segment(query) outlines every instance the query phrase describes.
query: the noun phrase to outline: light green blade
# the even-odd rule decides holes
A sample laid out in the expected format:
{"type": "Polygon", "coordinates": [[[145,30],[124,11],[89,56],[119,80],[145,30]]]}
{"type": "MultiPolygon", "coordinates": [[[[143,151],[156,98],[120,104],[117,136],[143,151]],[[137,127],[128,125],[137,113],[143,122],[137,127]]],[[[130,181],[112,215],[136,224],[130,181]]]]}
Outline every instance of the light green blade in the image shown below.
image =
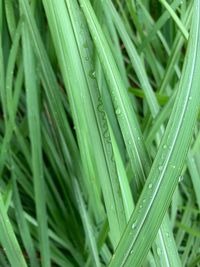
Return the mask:
{"type": "Polygon", "coordinates": [[[129,266],[134,263],[135,266],[140,266],[152,243],[166,211],[170,203],[172,195],[177,185],[190,143],[198,111],[199,104],[199,89],[198,85],[200,81],[199,71],[200,61],[200,10],[200,5],[199,1],[195,1],[194,6],[193,23],[190,38],[190,42],[179,88],[179,90],[167,128],[155,159],[146,183],[137,205],[118,247],[113,257],[109,266],[129,266]],[[149,199],[147,204],[142,203],[144,198],[149,199]]]}

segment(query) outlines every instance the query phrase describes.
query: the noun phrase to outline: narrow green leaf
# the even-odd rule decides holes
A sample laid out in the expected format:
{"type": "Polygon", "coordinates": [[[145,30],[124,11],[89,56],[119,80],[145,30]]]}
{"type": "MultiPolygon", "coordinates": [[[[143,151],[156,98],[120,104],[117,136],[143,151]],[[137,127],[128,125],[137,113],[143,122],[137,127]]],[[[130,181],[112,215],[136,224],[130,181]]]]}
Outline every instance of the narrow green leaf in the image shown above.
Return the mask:
{"type": "Polygon", "coordinates": [[[8,258],[8,259],[12,266],[21,267],[27,267],[25,260],[17,240],[15,235],[11,224],[5,207],[3,201],[1,193],[0,195],[0,241],[4,248],[4,250],[8,258]]]}
{"type": "Polygon", "coordinates": [[[34,57],[30,40],[30,37],[27,26],[28,25],[24,24],[23,35],[23,54],[25,77],[26,91],[27,103],[28,119],[30,139],[31,143],[32,171],[34,180],[34,184],[36,207],[37,217],[39,225],[38,229],[40,241],[42,261],[42,267],[50,267],[50,256],[48,234],[47,216],[46,207],[46,200],[45,196],[46,194],[44,177],[43,170],[42,145],[41,147],[41,133],[39,109],[38,96],[38,86],[35,74],[35,66],[34,57]]]}
{"type": "Polygon", "coordinates": [[[200,38],[200,5],[199,1],[194,1],[194,7],[193,22],[190,37],[190,41],[187,55],[187,59],[185,63],[178,93],[170,119],[162,141],[152,167],[145,186],[128,225],[109,266],[129,266],[132,264],[139,267],[144,260],[144,255],[147,255],[149,249],[153,241],[167,209],[170,203],[172,195],[175,189],[179,179],[189,147],[198,111],[200,94],[198,85],[200,81],[199,71],[200,61],[200,52],[199,48],[200,38]],[[144,198],[148,199],[146,204],[142,203],[144,198]],[[154,219],[156,216],[156,222],[154,219]]]}

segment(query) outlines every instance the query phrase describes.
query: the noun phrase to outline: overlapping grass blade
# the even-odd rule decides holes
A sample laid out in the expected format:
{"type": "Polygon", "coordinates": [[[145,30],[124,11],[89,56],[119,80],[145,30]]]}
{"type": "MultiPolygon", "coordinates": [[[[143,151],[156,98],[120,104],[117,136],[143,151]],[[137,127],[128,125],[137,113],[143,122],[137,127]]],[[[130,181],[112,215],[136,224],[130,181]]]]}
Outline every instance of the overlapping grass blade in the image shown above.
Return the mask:
{"type": "Polygon", "coordinates": [[[144,267],[195,266],[199,264],[199,197],[198,190],[200,170],[199,139],[200,141],[199,120],[194,120],[199,108],[198,77],[200,59],[197,38],[199,14],[199,1],[189,0],[158,1],[82,0],[0,1],[0,191],[1,195],[0,216],[0,263],[1,267],[42,266],[133,266],[144,267]],[[41,224],[43,212],[39,217],[37,211],[46,209],[45,230],[41,234],[41,224]],[[42,188],[36,187],[36,181],[40,181],[42,176],[45,194],[40,200],[43,206],[38,206],[42,188]],[[21,41],[22,23],[25,25],[26,37],[21,41]],[[189,52],[185,53],[188,43],[187,36],[190,31],[189,52]],[[167,125],[167,129],[161,143],[161,138],[167,125]],[[44,233],[43,244],[40,237],[44,233]],[[44,263],[44,253],[48,255],[44,263]],[[191,17],[194,21],[191,28],[191,17]]]}
{"type": "Polygon", "coordinates": [[[86,235],[88,238],[89,246],[91,250],[91,254],[93,258],[93,265],[99,267],[101,266],[100,261],[98,254],[97,246],[93,231],[89,216],[88,217],[87,211],[85,207],[84,201],[82,197],[80,189],[77,181],[75,181],[74,188],[76,194],[77,200],[82,218],[82,221],[85,229],[86,235]]]}
{"type": "Polygon", "coordinates": [[[181,32],[187,41],[189,35],[187,31],[182,23],[174,11],[171,7],[167,2],[166,0],[159,0],[168,11],[170,14],[172,18],[173,18],[181,32]]]}
{"type": "Polygon", "coordinates": [[[109,87],[116,113],[119,122],[126,146],[128,154],[132,164],[135,176],[135,180],[138,187],[139,192],[141,188],[141,181],[145,182],[145,177],[146,165],[150,165],[147,159],[147,154],[145,148],[141,139],[142,138],[140,129],[137,118],[133,110],[125,87],[115,63],[108,45],[90,4],[89,1],[81,0],[80,2],[84,13],[88,23],[98,54],[102,64],[109,87]]]}
{"type": "Polygon", "coordinates": [[[144,259],[144,254],[146,254],[153,240],[171,200],[172,195],[178,182],[179,176],[185,160],[191,140],[193,130],[198,111],[199,103],[199,89],[198,91],[199,77],[198,73],[200,57],[199,49],[200,35],[200,5],[198,1],[194,1],[194,6],[193,23],[187,57],[187,61],[185,63],[177,97],[174,106],[167,128],[157,154],[146,183],[137,205],[124,234],[109,266],[128,266],[134,262],[135,266],[140,266],[144,259]],[[142,203],[144,198],[149,199],[147,206],[142,203]],[[148,240],[145,238],[148,231],[148,240]],[[195,99],[195,103],[190,101],[195,99]],[[156,222],[152,220],[156,217],[156,222]]]}
{"type": "Polygon", "coordinates": [[[27,252],[29,256],[30,262],[30,266],[33,267],[38,267],[39,265],[34,248],[30,233],[27,222],[24,216],[21,202],[17,185],[16,181],[16,177],[13,176],[13,190],[15,209],[16,216],[18,223],[19,230],[21,234],[22,239],[27,252]]]}
{"type": "Polygon", "coordinates": [[[0,228],[0,241],[4,248],[4,250],[12,266],[21,267],[27,267],[25,260],[16,237],[9,219],[7,213],[2,197],[1,193],[0,195],[0,217],[1,221],[0,228]]]}
{"type": "Polygon", "coordinates": [[[30,37],[27,26],[28,25],[24,24],[23,33],[23,58],[24,64],[27,101],[28,120],[30,137],[31,147],[31,159],[34,183],[35,196],[36,210],[39,227],[38,228],[40,244],[41,248],[42,266],[45,267],[50,267],[50,256],[48,234],[48,228],[46,206],[46,193],[44,175],[43,165],[41,137],[40,114],[39,108],[38,95],[39,94],[37,80],[35,74],[35,65],[34,56],[30,40],[30,37]]]}
{"type": "MultiPolygon", "coordinates": [[[[119,197],[120,187],[117,183],[117,173],[115,169],[115,166],[112,161],[112,150],[108,140],[109,138],[108,131],[106,131],[106,120],[101,102],[100,95],[96,89],[97,85],[95,81],[95,71],[94,66],[89,62],[93,56],[85,49],[82,44],[87,44],[88,48],[90,48],[90,41],[84,29],[84,20],[81,21],[80,15],[73,6],[75,6],[75,3],[71,5],[66,4],[72,25],[72,27],[64,14],[65,7],[64,3],[56,4],[57,8],[60,12],[56,13],[55,4],[53,1],[49,5],[44,1],[48,18],[53,32],[58,32],[55,42],[59,41],[59,50],[57,50],[58,56],[61,64],[66,86],[69,95],[77,133],[79,140],[85,138],[85,143],[80,141],[80,149],[83,143],[88,149],[88,162],[90,161],[96,170],[101,184],[108,214],[111,229],[111,233],[115,245],[120,236],[119,234],[125,226],[124,219],[125,219],[124,215],[122,199],[119,197]],[[95,142],[92,147],[96,146],[96,151],[91,152],[90,144],[93,142],[93,138],[95,142]],[[68,32],[68,38],[70,38],[70,43],[69,43],[61,41],[67,36],[66,29],[68,32]],[[93,130],[91,137],[87,129],[93,125],[93,130]],[[79,75],[79,79],[74,87],[74,77],[79,75]],[[80,106],[86,107],[83,114],[79,111],[80,106]],[[75,19],[78,15],[80,19],[80,23],[76,23],[75,19]],[[68,70],[69,76],[65,78],[65,70],[68,70]],[[79,31],[82,31],[82,38],[79,37],[79,31]],[[83,69],[76,67],[83,65],[83,69]],[[72,28],[73,30],[76,36],[73,36],[72,28]],[[58,23],[52,24],[53,20],[58,23]],[[109,203],[113,203],[113,205],[106,205],[109,203]],[[63,16],[60,16],[62,10],[63,16]],[[65,24],[63,20],[60,20],[65,18],[65,24]],[[94,162],[92,162],[92,158],[94,158],[94,162]],[[68,25],[64,27],[61,25],[68,25]],[[69,53],[70,50],[74,52],[69,53]],[[70,44],[70,47],[66,46],[70,44]]],[[[82,151],[86,150],[83,146],[82,151]]]]}

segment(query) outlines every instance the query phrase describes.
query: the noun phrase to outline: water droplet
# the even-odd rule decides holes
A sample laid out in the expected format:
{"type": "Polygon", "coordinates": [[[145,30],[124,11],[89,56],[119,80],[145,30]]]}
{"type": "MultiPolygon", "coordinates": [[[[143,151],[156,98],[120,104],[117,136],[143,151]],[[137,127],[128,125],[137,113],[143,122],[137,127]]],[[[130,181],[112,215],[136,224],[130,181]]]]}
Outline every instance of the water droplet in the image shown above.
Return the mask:
{"type": "Polygon", "coordinates": [[[133,252],[133,250],[131,250],[130,254],[134,253],[133,252]]]}
{"type": "Polygon", "coordinates": [[[140,205],[139,207],[141,210],[142,206],[142,205],[140,205]]]}
{"type": "Polygon", "coordinates": [[[171,166],[174,170],[176,167],[175,165],[171,165],[171,166]]]}
{"type": "Polygon", "coordinates": [[[183,181],[184,177],[181,175],[179,178],[178,183],[179,181],[179,183],[183,181]]]}
{"type": "Polygon", "coordinates": [[[132,229],[135,229],[136,227],[136,223],[135,221],[132,225],[132,229]]]}
{"type": "Polygon", "coordinates": [[[160,170],[158,171],[162,171],[163,170],[163,166],[161,164],[158,169],[160,170]]]}
{"type": "Polygon", "coordinates": [[[163,146],[163,149],[166,149],[167,147],[167,145],[165,143],[163,146]]]}
{"type": "Polygon", "coordinates": [[[89,74],[90,78],[95,79],[96,78],[95,74],[96,76],[95,70],[94,72],[93,70],[89,72],[89,74]]]}
{"type": "Polygon", "coordinates": [[[138,141],[142,139],[139,137],[137,137],[138,141]]]}
{"type": "Polygon", "coordinates": [[[189,98],[189,101],[193,100],[192,99],[191,95],[189,98]]]}
{"type": "Polygon", "coordinates": [[[121,113],[120,107],[119,109],[118,107],[115,111],[117,115],[120,115],[121,113]]]}
{"type": "Polygon", "coordinates": [[[131,145],[133,143],[130,141],[128,141],[128,144],[131,145]]]}
{"type": "Polygon", "coordinates": [[[168,232],[166,232],[166,235],[169,239],[170,236],[168,232]]]}
{"type": "Polygon", "coordinates": [[[152,187],[152,183],[150,183],[148,187],[150,190],[152,187]]]}
{"type": "Polygon", "coordinates": [[[162,252],[161,250],[158,246],[157,251],[158,256],[159,256],[163,253],[162,252]]]}

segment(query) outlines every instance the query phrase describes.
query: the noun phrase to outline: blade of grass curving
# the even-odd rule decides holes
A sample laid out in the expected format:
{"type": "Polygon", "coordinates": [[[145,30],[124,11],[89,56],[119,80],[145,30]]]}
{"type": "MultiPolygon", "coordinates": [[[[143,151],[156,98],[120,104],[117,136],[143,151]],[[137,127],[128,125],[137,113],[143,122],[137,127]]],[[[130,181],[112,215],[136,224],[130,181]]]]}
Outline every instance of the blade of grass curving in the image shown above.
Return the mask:
{"type": "MultiPolygon", "coordinates": [[[[176,262],[178,265],[177,266],[179,265],[179,261],[177,256],[177,261],[176,262]]],[[[162,241],[162,242],[158,242],[158,243],[164,244],[165,242],[162,241]]],[[[166,229],[165,230],[168,229],[167,227],[163,228],[162,230],[166,229]]],[[[171,261],[169,259],[166,259],[166,263],[167,261],[171,261]]],[[[162,236],[164,238],[162,234],[160,235],[160,239],[162,236]]],[[[154,111],[154,114],[156,114],[156,111],[154,111]]],[[[170,253],[168,253],[168,255],[170,255],[170,253]]],[[[163,249],[165,248],[162,246],[163,249]]],[[[171,247],[173,247],[172,245],[171,247]]],[[[173,257],[172,259],[174,259],[173,257]]],[[[141,77],[141,76],[140,76],[141,77]]],[[[158,111],[158,110],[157,111],[158,111]]],[[[170,230],[169,230],[170,231],[170,230]]],[[[163,239],[162,239],[163,240],[163,239]]],[[[173,244],[174,245],[174,244],[173,244]]],[[[167,253],[166,253],[167,254],[167,253]]],[[[175,255],[175,254],[174,254],[175,255]]]]}
{"type": "MultiPolygon", "coordinates": [[[[134,68],[143,87],[144,87],[144,91],[153,117],[155,117],[159,110],[159,106],[157,100],[149,82],[144,68],[134,46],[125,30],[125,28],[120,18],[111,2],[110,1],[105,4],[104,8],[106,13],[106,10],[110,10],[115,23],[121,37],[129,55],[134,68]]],[[[162,226],[157,239],[156,240],[155,250],[157,250],[157,246],[160,246],[163,252],[163,258],[161,259],[163,266],[168,266],[169,263],[174,264],[180,267],[180,262],[177,254],[175,258],[175,252],[176,250],[175,245],[175,241],[174,243],[170,227],[168,226],[169,224],[167,220],[163,220],[166,222],[162,226]],[[169,238],[166,238],[165,233],[168,232],[168,236],[170,236],[172,240],[170,243],[168,242],[169,238]],[[171,249],[171,253],[170,250],[168,250],[171,249]]]]}
{"type": "Polygon", "coordinates": [[[200,54],[199,46],[200,40],[200,5],[199,1],[194,1],[193,21],[187,57],[185,62],[178,92],[172,113],[163,138],[146,183],[142,193],[127,227],[109,266],[129,266],[134,263],[135,266],[140,266],[144,260],[144,255],[146,255],[153,241],[167,209],[170,203],[172,195],[176,187],[190,144],[199,106],[199,88],[200,76],[199,78],[200,54]],[[142,203],[144,198],[149,199],[146,204],[142,203]]]}

